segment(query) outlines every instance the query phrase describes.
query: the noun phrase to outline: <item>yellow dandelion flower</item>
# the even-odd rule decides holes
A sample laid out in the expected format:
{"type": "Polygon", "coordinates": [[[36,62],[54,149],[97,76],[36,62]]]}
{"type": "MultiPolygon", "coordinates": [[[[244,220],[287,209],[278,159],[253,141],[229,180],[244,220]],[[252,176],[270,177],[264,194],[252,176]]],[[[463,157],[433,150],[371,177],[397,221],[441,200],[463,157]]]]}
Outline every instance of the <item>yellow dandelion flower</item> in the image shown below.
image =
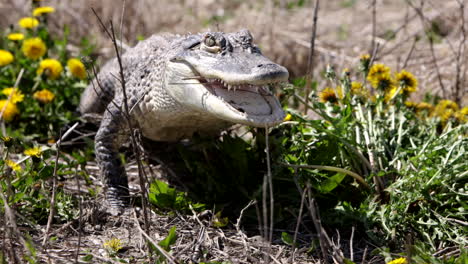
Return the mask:
{"type": "Polygon", "coordinates": [[[0,67],[3,66],[10,64],[14,59],[13,55],[8,51],[1,49],[0,50],[0,67]]]}
{"type": "Polygon", "coordinates": [[[34,148],[25,149],[23,153],[28,156],[33,157],[35,157],[40,158],[42,151],[40,147],[32,147],[34,148]]]}
{"type": "Polygon", "coordinates": [[[468,115],[461,112],[462,111],[458,111],[453,114],[453,115],[458,122],[461,123],[466,123],[468,115]]]}
{"type": "MultiPolygon", "coordinates": [[[[394,80],[389,73],[388,73],[375,77],[373,80],[372,86],[377,89],[383,91],[387,92],[393,90],[397,91],[396,90],[395,82],[394,80]]],[[[402,93],[402,92],[403,91],[399,92],[402,93]]]]}
{"type": "Polygon", "coordinates": [[[7,166],[11,168],[12,170],[17,171],[15,172],[21,171],[21,166],[15,162],[11,160],[6,160],[5,162],[7,166]]]}
{"type": "Polygon", "coordinates": [[[43,90],[35,92],[33,96],[35,99],[42,103],[47,104],[45,103],[50,103],[55,97],[54,93],[46,89],[43,89],[43,90]]]}
{"type": "Polygon", "coordinates": [[[39,68],[37,69],[37,73],[38,75],[45,74],[49,79],[54,80],[58,78],[62,72],[63,68],[61,64],[58,60],[52,59],[45,59],[40,62],[39,68]]]}
{"type": "Polygon", "coordinates": [[[320,101],[324,103],[328,102],[333,103],[338,103],[338,101],[341,97],[342,99],[342,92],[341,87],[337,87],[336,91],[335,93],[335,89],[328,87],[324,88],[319,94],[320,101]],[[338,96],[337,94],[338,92],[338,96]]]}
{"type": "Polygon", "coordinates": [[[455,112],[454,116],[460,124],[461,123],[466,123],[468,119],[468,107],[463,107],[462,109],[456,112],[455,112]]]}
{"type": "Polygon", "coordinates": [[[403,88],[403,90],[406,94],[411,93],[417,91],[418,82],[416,78],[415,78],[413,74],[405,70],[403,70],[396,74],[395,78],[397,83],[403,88]]]}
{"type": "Polygon", "coordinates": [[[107,241],[103,243],[103,245],[105,248],[114,252],[117,252],[122,249],[122,241],[120,239],[116,238],[111,238],[113,239],[107,240],[107,241]]]}
{"type": "Polygon", "coordinates": [[[359,70],[363,72],[367,72],[369,71],[370,61],[371,56],[368,54],[363,54],[362,56],[361,54],[360,61],[359,70]]]}
{"type": "Polygon", "coordinates": [[[390,69],[388,66],[378,63],[380,64],[374,64],[370,69],[368,74],[367,79],[371,84],[374,88],[378,88],[379,82],[382,78],[389,78],[390,76],[390,69]]]}
{"type": "Polygon", "coordinates": [[[387,263],[388,264],[407,264],[406,258],[402,257],[401,258],[395,259],[387,263]]]}
{"type": "Polygon", "coordinates": [[[6,88],[2,90],[2,94],[6,95],[6,96],[10,97],[10,93],[11,95],[10,102],[15,103],[22,102],[24,98],[24,96],[19,89],[14,87],[9,87],[11,88],[6,88]]]}
{"type": "Polygon", "coordinates": [[[416,109],[416,108],[418,104],[415,102],[411,101],[407,101],[404,103],[406,107],[412,109],[416,109]]]}
{"type": "Polygon", "coordinates": [[[38,7],[33,10],[33,16],[41,16],[41,15],[55,12],[55,8],[48,6],[41,6],[43,7],[38,7]]]}
{"type": "Polygon", "coordinates": [[[4,142],[9,142],[13,139],[11,137],[7,136],[1,136],[0,139],[1,140],[4,142]]]}
{"type": "Polygon", "coordinates": [[[84,65],[80,60],[75,58],[72,58],[67,61],[67,66],[71,74],[76,77],[80,79],[85,79],[87,75],[86,70],[84,65]]]}
{"type": "Polygon", "coordinates": [[[12,33],[8,34],[7,38],[12,41],[19,41],[24,39],[24,34],[20,33],[12,33]]]}
{"type": "Polygon", "coordinates": [[[450,100],[442,100],[437,104],[436,108],[443,109],[450,109],[455,110],[455,111],[459,109],[458,105],[454,102],[450,100]]]}
{"type": "Polygon", "coordinates": [[[11,121],[18,113],[19,115],[19,111],[16,105],[16,104],[13,103],[8,101],[9,100],[0,100],[0,112],[1,114],[3,110],[3,114],[0,118],[0,119],[4,119],[7,122],[11,121]]]}
{"type": "Polygon", "coordinates": [[[363,54],[360,56],[360,60],[370,60],[370,54],[363,54]]]}
{"type": "Polygon", "coordinates": [[[463,107],[459,112],[464,115],[468,115],[468,107],[463,107]]]}
{"type": "Polygon", "coordinates": [[[444,122],[451,118],[459,108],[457,104],[454,102],[450,100],[441,100],[436,106],[434,110],[435,114],[436,115],[444,122]]]}
{"type": "Polygon", "coordinates": [[[351,89],[350,91],[352,95],[354,95],[368,98],[370,95],[369,91],[365,88],[361,82],[352,82],[351,85],[351,89]]]}
{"type": "Polygon", "coordinates": [[[399,93],[400,94],[404,93],[402,91],[402,90],[395,86],[392,86],[392,87],[386,90],[385,92],[385,96],[384,100],[385,102],[389,102],[391,100],[398,95],[395,94],[400,90],[399,93]]]}
{"type": "Polygon", "coordinates": [[[292,119],[292,115],[291,114],[287,114],[284,119],[283,121],[290,121],[292,119]]]}
{"type": "Polygon", "coordinates": [[[39,21],[35,18],[29,17],[23,17],[25,18],[21,18],[18,22],[19,26],[23,28],[31,29],[37,27],[39,25],[39,21]]]}
{"type": "Polygon", "coordinates": [[[39,38],[38,37],[34,38],[26,39],[23,43],[22,47],[22,51],[26,57],[30,58],[31,59],[36,60],[41,57],[46,53],[47,49],[47,48],[44,42],[39,38]]]}
{"type": "Polygon", "coordinates": [[[434,107],[432,104],[425,102],[421,102],[416,105],[416,111],[418,112],[427,111],[429,113],[433,111],[434,107]]]}
{"type": "Polygon", "coordinates": [[[1,135],[0,140],[3,141],[4,145],[7,147],[9,147],[13,145],[13,138],[12,138],[8,136],[2,136],[1,135]]]}

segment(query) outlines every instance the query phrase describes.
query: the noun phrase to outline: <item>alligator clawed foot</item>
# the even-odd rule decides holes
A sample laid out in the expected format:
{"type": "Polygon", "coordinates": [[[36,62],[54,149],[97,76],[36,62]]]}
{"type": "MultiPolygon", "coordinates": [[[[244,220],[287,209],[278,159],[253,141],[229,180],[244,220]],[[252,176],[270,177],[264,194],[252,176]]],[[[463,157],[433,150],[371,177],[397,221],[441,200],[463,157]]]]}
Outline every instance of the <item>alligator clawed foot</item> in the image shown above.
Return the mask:
{"type": "Polygon", "coordinates": [[[106,192],[106,199],[110,207],[106,210],[112,215],[120,215],[124,213],[126,209],[130,208],[130,196],[128,190],[129,189],[114,187],[109,187],[107,191],[106,192]]]}

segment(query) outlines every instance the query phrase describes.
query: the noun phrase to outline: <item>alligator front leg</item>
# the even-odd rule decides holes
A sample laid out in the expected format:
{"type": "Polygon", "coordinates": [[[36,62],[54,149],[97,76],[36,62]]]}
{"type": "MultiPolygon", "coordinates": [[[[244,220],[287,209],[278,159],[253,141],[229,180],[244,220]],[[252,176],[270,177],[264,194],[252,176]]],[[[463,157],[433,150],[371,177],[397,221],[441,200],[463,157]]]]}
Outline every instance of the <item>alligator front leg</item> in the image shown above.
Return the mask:
{"type": "Polygon", "coordinates": [[[101,170],[101,175],[105,186],[106,198],[113,209],[118,209],[120,210],[129,205],[130,198],[129,195],[128,180],[118,152],[120,146],[129,136],[129,128],[123,124],[126,124],[123,113],[120,108],[112,103],[111,102],[105,112],[95,139],[95,152],[97,161],[101,170]]]}

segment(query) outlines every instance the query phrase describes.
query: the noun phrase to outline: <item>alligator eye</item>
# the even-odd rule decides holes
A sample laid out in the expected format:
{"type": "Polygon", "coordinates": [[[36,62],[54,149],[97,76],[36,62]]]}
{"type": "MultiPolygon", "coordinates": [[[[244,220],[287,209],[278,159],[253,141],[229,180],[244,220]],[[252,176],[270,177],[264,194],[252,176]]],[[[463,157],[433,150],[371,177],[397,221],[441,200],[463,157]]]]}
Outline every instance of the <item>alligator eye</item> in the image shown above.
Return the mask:
{"type": "Polygon", "coordinates": [[[201,48],[211,53],[219,53],[221,50],[221,48],[217,42],[214,36],[210,35],[206,35],[203,41],[203,44],[201,48]]]}
{"type": "Polygon", "coordinates": [[[205,39],[204,40],[204,44],[208,47],[212,47],[216,45],[216,41],[213,36],[207,35],[205,39]]]}

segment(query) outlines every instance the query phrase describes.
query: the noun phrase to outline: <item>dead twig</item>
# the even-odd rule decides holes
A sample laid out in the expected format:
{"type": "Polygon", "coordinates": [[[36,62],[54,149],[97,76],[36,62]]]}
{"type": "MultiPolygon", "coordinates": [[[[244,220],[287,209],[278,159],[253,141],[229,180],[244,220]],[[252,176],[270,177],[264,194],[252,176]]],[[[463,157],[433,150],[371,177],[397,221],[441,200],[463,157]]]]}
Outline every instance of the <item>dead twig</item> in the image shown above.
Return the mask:
{"type": "Polygon", "coordinates": [[[463,95],[462,90],[462,86],[464,86],[464,82],[466,77],[466,65],[464,70],[462,70],[463,66],[462,62],[465,57],[466,39],[465,16],[465,0],[456,0],[459,5],[460,17],[461,20],[460,25],[460,29],[462,36],[458,46],[456,57],[456,69],[455,88],[452,95],[455,101],[460,105],[462,100],[463,95]]]}
{"type": "Polygon", "coordinates": [[[315,43],[317,27],[318,16],[319,4],[320,0],[316,0],[313,12],[314,13],[313,20],[312,31],[310,43],[310,47],[308,57],[307,73],[306,78],[305,102],[305,104],[304,114],[308,114],[307,113],[309,107],[308,103],[309,97],[311,91],[313,76],[314,67],[313,60],[315,49],[315,43]]]}
{"type": "Polygon", "coordinates": [[[129,110],[128,100],[126,88],[126,81],[124,71],[123,63],[115,33],[114,27],[112,21],[110,21],[110,30],[106,27],[101,19],[94,9],[92,8],[93,12],[97,18],[101,26],[111,40],[113,45],[119,67],[119,79],[122,90],[124,111],[124,115],[127,125],[130,130],[130,136],[138,167],[138,173],[140,182],[140,186],[142,193],[142,204],[143,214],[145,226],[145,230],[149,230],[149,226],[147,204],[147,197],[146,180],[144,177],[143,167],[141,163],[141,154],[138,147],[134,127],[130,119],[129,110]]]}
{"type": "MultiPolygon", "coordinates": [[[[302,218],[303,209],[305,201],[306,194],[306,190],[303,190],[302,193],[301,198],[301,202],[299,212],[299,216],[298,214],[296,225],[293,239],[292,250],[293,253],[291,257],[291,262],[294,263],[295,256],[296,250],[296,245],[297,237],[299,230],[299,226],[301,222],[302,218]]],[[[297,168],[294,168],[295,174],[297,173],[297,168]]]]}
{"type": "Polygon", "coordinates": [[[353,245],[354,235],[355,229],[354,224],[352,227],[350,241],[350,260],[353,261],[354,261],[354,252],[353,245]]]}
{"type": "Polygon", "coordinates": [[[402,69],[405,69],[406,68],[409,61],[415,49],[418,38],[416,36],[413,41],[412,45],[409,52],[408,51],[408,55],[407,55],[403,64],[402,69]]]}
{"type": "Polygon", "coordinates": [[[168,262],[169,263],[173,264],[177,264],[178,262],[166,251],[145,232],[141,227],[138,220],[136,213],[136,212],[133,208],[133,212],[135,224],[139,231],[155,248],[165,257],[168,262]]]}
{"type": "Polygon", "coordinates": [[[58,161],[60,153],[60,145],[62,141],[66,139],[71,132],[78,126],[78,122],[76,122],[73,126],[68,129],[63,135],[60,135],[59,140],[55,143],[56,151],[55,161],[52,179],[53,180],[52,185],[52,193],[50,202],[50,206],[48,219],[44,236],[42,243],[42,247],[45,249],[46,248],[46,244],[49,237],[50,228],[52,223],[55,212],[55,206],[57,182],[57,175],[58,161]]]}
{"type": "Polygon", "coordinates": [[[376,7],[376,0],[373,0],[372,3],[372,35],[370,51],[368,52],[373,52],[376,46],[376,26],[377,28],[376,21],[376,14],[377,16],[376,7]]]}
{"type": "Polygon", "coordinates": [[[412,1],[407,0],[408,5],[412,8],[413,8],[420,18],[421,24],[422,26],[427,39],[428,39],[432,59],[432,63],[434,64],[436,70],[437,76],[442,93],[442,96],[446,98],[447,94],[445,87],[443,83],[441,74],[434,48],[434,38],[433,34],[430,30],[426,25],[426,20],[428,20],[425,16],[423,12],[424,1],[420,1],[420,5],[421,6],[417,7],[412,3],[412,1]]]}
{"type": "Polygon", "coordinates": [[[315,202],[315,198],[312,197],[312,195],[311,188],[309,183],[307,183],[306,189],[308,196],[308,208],[310,212],[312,220],[314,224],[317,233],[318,233],[319,237],[319,241],[323,259],[324,263],[328,263],[328,254],[331,243],[331,242],[327,234],[323,229],[320,218],[317,206],[315,202]]]}
{"type": "MultiPolygon", "coordinates": [[[[79,255],[81,245],[82,217],[83,213],[82,206],[82,197],[80,194],[80,196],[78,199],[79,212],[78,221],[78,240],[75,258],[75,263],[79,263],[78,257],[79,255]]],[[[81,187],[80,182],[78,176],[78,168],[75,168],[75,178],[77,186],[78,192],[79,194],[80,192],[81,187]]]]}

